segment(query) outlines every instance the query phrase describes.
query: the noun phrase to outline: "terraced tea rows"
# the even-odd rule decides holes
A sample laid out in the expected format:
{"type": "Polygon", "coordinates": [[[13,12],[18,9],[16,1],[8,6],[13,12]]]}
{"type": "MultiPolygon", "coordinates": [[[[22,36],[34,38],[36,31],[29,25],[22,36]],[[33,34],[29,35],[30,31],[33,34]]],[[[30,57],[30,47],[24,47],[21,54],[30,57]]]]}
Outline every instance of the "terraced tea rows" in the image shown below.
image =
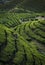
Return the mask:
{"type": "MultiPolygon", "coordinates": [[[[26,36],[30,37],[37,40],[37,41],[45,43],[45,25],[44,27],[45,24],[44,23],[40,24],[42,23],[38,21],[33,21],[35,22],[29,22],[24,24],[24,23],[18,27],[16,31],[21,35],[23,36],[22,32],[23,33],[27,35],[26,36]]],[[[45,21],[44,20],[44,22],[45,22],[45,21]]]]}
{"type": "Polygon", "coordinates": [[[20,12],[20,14],[14,13],[6,13],[4,17],[3,15],[1,16],[0,17],[0,65],[45,65],[45,21],[29,21],[21,23],[23,22],[19,20],[22,18],[23,19],[30,17],[30,14],[26,14],[22,13],[24,15],[22,16],[20,12]]]}
{"type": "Polygon", "coordinates": [[[38,1],[34,0],[1,0],[0,3],[0,65],[45,65],[45,1],[43,0],[36,0],[38,1]]]}
{"type": "Polygon", "coordinates": [[[32,14],[28,13],[22,13],[18,14],[20,13],[17,13],[13,12],[15,13],[11,12],[7,12],[5,13],[0,13],[0,24],[3,24],[8,27],[12,27],[11,28],[21,24],[22,23],[34,20],[36,16],[41,16],[39,14],[33,13],[32,14]]]}
{"type": "Polygon", "coordinates": [[[14,27],[22,23],[18,20],[20,19],[14,14],[16,13],[5,13],[7,14],[3,15],[3,17],[0,17],[0,24],[3,24],[8,27],[14,27]]]}
{"type": "Polygon", "coordinates": [[[3,25],[0,24],[0,65],[45,65],[45,51],[43,45],[41,48],[41,46],[39,47],[40,46],[36,44],[42,44],[40,45],[44,44],[45,46],[45,28],[44,24],[45,26],[45,21],[41,22],[43,21],[39,22],[35,21],[36,22],[32,22],[24,23],[22,24],[17,26],[17,27],[14,28],[14,31],[13,31],[10,29],[9,29],[3,25]],[[42,48],[43,47],[43,50],[42,48]]]}
{"type": "Polygon", "coordinates": [[[11,28],[21,24],[21,23],[28,22],[34,20],[39,20],[35,18],[37,17],[39,17],[43,16],[43,15],[36,13],[38,14],[34,13],[22,13],[18,14],[20,13],[10,12],[6,12],[4,13],[0,13],[0,24],[3,24],[8,27],[11,28]]]}

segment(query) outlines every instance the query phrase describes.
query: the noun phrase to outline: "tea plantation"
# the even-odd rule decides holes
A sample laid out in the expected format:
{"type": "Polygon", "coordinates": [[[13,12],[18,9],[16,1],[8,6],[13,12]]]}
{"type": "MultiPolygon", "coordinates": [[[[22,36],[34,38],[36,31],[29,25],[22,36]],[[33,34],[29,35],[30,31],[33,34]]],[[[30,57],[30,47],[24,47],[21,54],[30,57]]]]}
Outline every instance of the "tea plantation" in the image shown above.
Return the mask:
{"type": "Polygon", "coordinates": [[[45,20],[33,20],[33,22],[31,18],[30,20],[30,16],[33,17],[29,14],[25,13],[26,14],[22,13],[21,14],[17,13],[7,13],[5,14],[0,16],[0,65],[45,65],[45,20]]]}

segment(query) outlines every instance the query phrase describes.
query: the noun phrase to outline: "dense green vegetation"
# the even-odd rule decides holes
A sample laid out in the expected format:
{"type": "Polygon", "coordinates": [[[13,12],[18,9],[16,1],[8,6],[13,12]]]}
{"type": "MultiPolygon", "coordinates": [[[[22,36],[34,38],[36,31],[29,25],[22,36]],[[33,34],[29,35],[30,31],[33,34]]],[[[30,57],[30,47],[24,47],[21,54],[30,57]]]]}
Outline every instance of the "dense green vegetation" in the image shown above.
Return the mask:
{"type": "Polygon", "coordinates": [[[8,27],[14,27],[22,23],[20,22],[18,17],[17,17],[15,13],[6,13],[2,15],[1,13],[0,19],[0,23],[8,27]],[[2,18],[2,16],[3,16],[3,17],[2,18]]]}
{"type": "MultiPolygon", "coordinates": [[[[43,14],[39,13],[41,14],[32,12],[24,13],[16,13],[12,11],[11,11],[4,13],[5,12],[1,13],[0,14],[0,24],[2,24],[10,28],[14,27],[21,24],[25,22],[32,21],[36,21],[37,16],[38,17],[42,17],[43,18],[42,16],[45,16],[45,12],[44,14],[42,13],[43,14]]],[[[39,20],[38,18],[37,21],[39,20]]]]}
{"type": "Polygon", "coordinates": [[[44,9],[45,5],[45,1],[43,0],[0,0],[0,65],[45,65],[45,7],[44,9]]]}
{"type": "Polygon", "coordinates": [[[19,3],[19,6],[25,8],[23,9],[28,9],[32,11],[39,12],[43,12],[41,11],[45,12],[45,0],[24,0],[23,3],[22,1],[20,5],[19,3]]]}
{"type": "Polygon", "coordinates": [[[21,8],[19,7],[23,8],[22,7],[25,9],[28,9],[32,11],[37,11],[35,12],[39,11],[37,12],[43,12],[41,11],[45,12],[45,0],[1,0],[0,3],[0,9],[3,10],[8,10],[14,8],[15,6],[21,8]]]}
{"type": "Polygon", "coordinates": [[[12,29],[9,28],[3,24],[0,23],[0,65],[45,65],[45,48],[44,50],[45,46],[44,48],[45,42],[45,21],[33,21],[31,22],[26,22],[25,24],[25,22],[17,26],[12,29]]]}

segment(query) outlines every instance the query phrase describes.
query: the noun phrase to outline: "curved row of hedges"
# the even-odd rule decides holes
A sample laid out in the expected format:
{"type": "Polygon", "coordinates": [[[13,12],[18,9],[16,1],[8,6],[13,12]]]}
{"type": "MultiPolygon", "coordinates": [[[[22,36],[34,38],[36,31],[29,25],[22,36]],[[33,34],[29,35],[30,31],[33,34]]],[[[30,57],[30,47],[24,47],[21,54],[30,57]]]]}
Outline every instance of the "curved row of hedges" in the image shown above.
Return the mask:
{"type": "Polygon", "coordinates": [[[24,23],[20,25],[13,29],[15,30],[13,32],[12,30],[8,28],[3,25],[0,24],[0,65],[45,65],[45,49],[43,48],[42,47],[45,47],[43,45],[45,45],[45,21],[39,21],[41,22],[37,21],[33,21],[33,22],[24,23]],[[42,45],[42,46],[41,48],[41,46],[38,45],[42,45]]]}

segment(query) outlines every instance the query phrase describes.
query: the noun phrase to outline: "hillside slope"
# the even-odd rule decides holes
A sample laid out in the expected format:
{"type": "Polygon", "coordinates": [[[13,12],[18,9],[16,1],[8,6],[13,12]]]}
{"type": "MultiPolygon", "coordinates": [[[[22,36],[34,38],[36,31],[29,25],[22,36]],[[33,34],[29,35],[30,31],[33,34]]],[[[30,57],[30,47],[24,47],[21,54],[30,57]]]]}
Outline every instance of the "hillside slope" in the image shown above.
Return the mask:
{"type": "Polygon", "coordinates": [[[44,13],[45,9],[45,0],[23,0],[25,1],[21,2],[21,6],[19,3],[20,7],[26,8],[24,9],[29,9],[30,10],[39,12],[43,11],[44,13]]]}
{"type": "Polygon", "coordinates": [[[7,13],[9,12],[1,14],[0,15],[0,24],[2,24],[8,27],[8,28],[12,28],[22,23],[20,21],[19,19],[15,13],[7,13]]]}
{"type": "MultiPolygon", "coordinates": [[[[16,30],[18,33],[26,38],[25,36],[24,36],[25,35],[29,37],[30,39],[33,38],[33,39],[39,41],[37,42],[41,42],[45,44],[45,28],[44,24],[45,26],[45,21],[32,21],[34,22],[30,22],[24,23],[20,25],[16,28],[16,30]],[[23,36],[23,32],[24,34],[23,36]]],[[[14,29],[15,29],[15,28],[14,27],[14,29]]],[[[28,39],[29,38],[27,38],[27,39],[28,39]]]]}
{"type": "Polygon", "coordinates": [[[1,0],[0,3],[0,9],[3,10],[8,10],[15,7],[16,5],[22,1],[23,0],[1,0]]]}
{"type": "Polygon", "coordinates": [[[45,21],[39,21],[41,22],[37,21],[34,21],[36,22],[32,22],[24,23],[23,24],[16,26],[18,27],[13,28],[13,30],[10,29],[1,24],[0,25],[0,65],[45,65],[45,21]]]}
{"type": "Polygon", "coordinates": [[[43,12],[45,11],[45,0],[5,0],[3,1],[4,0],[0,1],[0,9],[3,10],[8,10],[12,8],[15,8],[17,6],[20,8],[28,9],[32,11],[43,12]]]}

